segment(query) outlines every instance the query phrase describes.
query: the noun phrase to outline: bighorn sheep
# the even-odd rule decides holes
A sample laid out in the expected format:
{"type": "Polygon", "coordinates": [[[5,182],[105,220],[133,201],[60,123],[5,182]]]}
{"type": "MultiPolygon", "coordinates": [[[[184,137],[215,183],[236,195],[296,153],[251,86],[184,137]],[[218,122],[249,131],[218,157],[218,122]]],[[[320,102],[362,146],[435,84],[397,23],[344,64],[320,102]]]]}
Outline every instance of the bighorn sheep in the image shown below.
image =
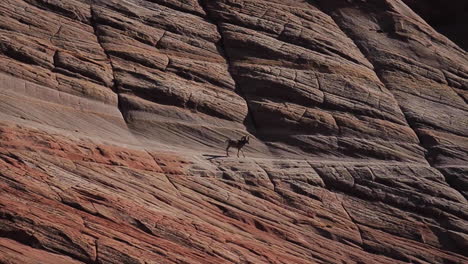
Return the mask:
{"type": "Polygon", "coordinates": [[[239,152],[243,152],[242,153],[245,158],[245,155],[242,149],[245,145],[249,143],[249,135],[245,135],[247,136],[243,136],[240,140],[236,140],[228,139],[226,141],[228,144],[226,150],[226,156],[229,156],[229,148],[232,147],[237,148],[238,150],[237,157],[239,157],[239,152]]]}

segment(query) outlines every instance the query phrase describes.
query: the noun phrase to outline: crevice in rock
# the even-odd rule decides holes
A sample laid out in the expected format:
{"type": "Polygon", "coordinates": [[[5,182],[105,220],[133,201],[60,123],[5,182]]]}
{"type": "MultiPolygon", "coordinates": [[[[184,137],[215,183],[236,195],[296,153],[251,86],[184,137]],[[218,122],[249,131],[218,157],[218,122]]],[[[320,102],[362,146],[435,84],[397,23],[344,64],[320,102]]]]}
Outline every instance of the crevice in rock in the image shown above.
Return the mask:
{"type": "MultiPolygon", "coordinates": [[[[349,212],[345,205],[344,205],[343,201],[340,201],[342,207],[347,216],[353,224],[354,224],[356,228],[359,233],[360,240],[361,242],[361,246],[363,245],[362,232],[360,227],[358,223],[356,223],[356,222],[349,212]]],[[[338,199],[338,194],[335,194],[337,197],[338,199]]]]}
{"type": "Polygon", "coordinates": [[[468,1],[460,0],[451,1],[449,5],[446,1],[434,0],[423,2],[415,0],[401,0],[406,4],[416,13],[422,17],[427,23],[440,33],[444,35],[464,50],[468,50],[468,38],[466,34],[466,20],[464,20],[465,15],[468,10],[468,1]]]}
{"type": "MultiPolygon", "coordinates": [[[[445,183],[453,189],[458,193],[460,193],[460,192],[457,187],[453,186],[450,182],[446,180],[447,178],[443,170],[440,170],[434,163],[432,158],[431,157],[432,152],[434,152],[434,150],[432,150],[432,146],[426,144],[424,139],[425,135],[421,134],[418,129],[417,125],[405,112],[400,105],[399,103],[398,105],[399,107],[404,116],[405,119],[408,125],[413,131],[418,138],[419,142],[418,146],[420,146],[425,150],[424,157],[427,162],[429,166],[435,169],[441,173],[444,177],[445,181],[445,183]]],[[[376,73],[382,83],[387,87],[387,82],[382,79],[380,75],[378,70],[377,69],[376,73]]],[[[449,132],[458,135],[463,136],[463,135],[453,132],[449,132]]],[[[440,130],[448,132],[450,131],[448,131],[442,128],[440,130]]],[[[389,89],[388,90],[393,94],[393,93],[394,92],[389,89]]],[[[397,102],[399,101],[395,99],[396,103],[397,102]]]]}
{"type": "Polygon", "coordinates": [[[13,229],[9,230],[0,230],[0,237],[11,239],[25,245],[38,249],[45,250],[45,249],[41,243],[34,235],[35,234],[31,234],[24,230],[18,229],[13,229]]]}
{"type": "Polygon", "coordinates": [[[225,58],[228,67],[228,71],[234,81],[235,85],[235,92],[241,96],[246,102],[248,110],[248,115],[244,122],[245,127],[250,133],[255,135],[259,127],[254,115],[248,99],[245,92],[240,85],[236,79],[235,68],[234,70],[233,60],[229,54],[228,50],[226,48],[224,33],[219,23],[216,19],[212,17],[210,10],[205,0],[198,0],[199,4],[203,9],[207,15],[206,16],[206,20],[217,26],[216,27],[218,32],[221,37],[219,41],[216,44],[220,53],[225,58]]]}
{"type": "MultiPolygon", "coordinates": [[[[171,178],[164,173],[162,173],[166,178],[167,180],[172,186],[176,194],[176,195],[180,195],[180,192],[178,188],[174,183],[171,178]]],[[[159,166],[158,163],[154,157],[154,156],[149,153],[149,151],[145,150],[145,151],[152,159],[157,166],[159,166]]]]}
{"type": "MultiPolygon", "coordinates": [[[[447,72],[443,70],[441,71],[444,77],[445,81],[447,84],[447,86],[451,88],[467,105],[468,103],[468,98],[466,98],[454,87],[450,86],[451,82],[448,76],[447,77],[447,72]]],[[[462,110],[464,110],[463,108],[462,110]]]]}
{"type": "Polygon", "coordinates": [[[463,181],[463,176],[468,169],[468,168],[466,168],[454,166],[455,167],[438,167],[437,169],[441,172],[444,177],[445,182],[454,189],[456,190],[468,200],[468,190],[467,181],[463,181]],[[459,174],[458,176],[455,174],[459,174]]]}
{"type": "Polygon", "coordinates": [[[177,194],[180,194],[179,191],[178,187],[176,186],[170,177],[165,174],[164,174],[169,183],[172,185],[177,194]]]}
{"type": "Polygon", "coordinates": [[[138,219],[134,219],[135,223],[134,222],[133,226],[146,233],[149,235],[153,236],[155,235],[151,229],[144,223],[138,219]]]}
{"type": "Polygon", "coordinates": [[[113,83],[112,87],[109,87],[116,93],[117,93],[118,83],[116,79],[115,74],[114,67],[110,56],[101,41],[99,33],[98,24],[95,18],[96,16],[96,12],[94,6],[90,6],[91,14],[91,18],[90,22],[92,27],[93,27],[94,33],[96,37],[98,43],[105,54],[109,63],[111,67],[113,79],[113,83]]]}
{"type": "Polygon", "coordinates": [[[95,257],[94,262],[95,264],[99,263],[99,250],[98,239],[96,239],[95,242],[95,257]]]}
{"type": "MultiPolygon", "coordinates": [[[[393,96],[408,125],[413,131],[418,138],[419,144],[425,151],[424,157],[427,163],[430,167],[434,168],[444,175],[443,171],[439,170],[431,161],[428,157],[430,150],[427,145],[424,144],[423,135],[418,130],[417,124],[413,121],[403,109],[399,102],[396,98],[393,90],[388,88],[388,82],[383,78],[379,69],[379,63],[374,60],[370,55],[369,57],[369,51],[364,47],[360,41],[356,41],[354,34],[345,28],[336,21],[332,14],[326,11],[326,7],[324,9],[321,3],[314,4],[321,9],[320,10],[330,16],[333,20],[339,29],[350,39],[351,39],[356,46],[361,52],[364,56],[374,67],[374,71],[376,75],[384,86],[393,96]]],[[[459,191],[447,182],[448,187],[449,186],[457,192],[459,191]]]]}
{"type": "Polygon", "coordinates": [[[53,43],[54,42],[52,42],[55,38],[61,31],[63,27],[63,25],[60,25],[58,29],[49,39],[49,41],[53,43]]]}
{"type": "MultiPolygon", "coordinates": [[[[400,100],[396,100],[395,91],[388,88],[388,83],[383,77],[381,72],[379,69],[379,64],[370,56],[362,42],[356,40],[356,38],[353,33],[348,30],[335,20],[331,14],[329,14],[343,33],[347,35],[352,40],[362,53],[374,67],[374,72],[384,86],[393,96],[408,125],[419,139],[419,144],[425,151],[424,158],[429,166],[435,169],[445,176],[444,171],[436,167],[429,157],[431,149],[428,145],[424,143],[424,136],[418,129],[418,124],[405,112],[400,104],[400,100]]],[[[390,204],[402,210],[418,214],[432,218],[438,222],[441,227],[451,230],[453,227],[446,224],[441,216],[447,213],[452,214],[463,219],[466,217],[464,213],[460,212],[453,208],[442,208],[438,206],[434,208],[428,207],[416,207],[390,202],[390,204]]],[[[408,261],[405,256],[396,254],[391,252],[381,252],[380,249],[375,247],[370,244],[363,241],[363,247],[365,251],[377,254],[382,254],[395,259],[399,259],[404,261],[408,261]]],[[[444,182],[456,192],[460,193],[455,186],[451,185],[447,180],[444,182]]],[[[337,189],[349,194],[349,189],[345,188],[337,188],[337,189]]],[[[364,197],[367,195],[364,195],[363,199],[372,201],[373,197],[364,197]]],[[[353,193],[355,196],[359,197],[363,195],[353,193]]],[[[451,251],[457,252],[459,250],[449,249],[451,251]]],[[[417,205],[418,198],[413,202],[417,205]]],[[[360,229],[361,237],[362,240],[362,232],[360,229]]],[[[389,201],[381,201],[387,203],[389,201]]],[[[452,242],[444,242],[446,244],[452,242]]],[[[387,231],[381,230],[381,231],[385,232],[387,231]]]]}
{"type": "Polygon", "coordinates": [[[275,181],[273,179],[272,175],[259,164],[257,162],[257,164],[259,167],[260,168],[264,171],[267,176],[273,187],[273,191],[276,192],[277,192],[277,187],[275,181]]]}
{"type": "Polygon", "coordinates": [[[91,26],[92,26],[98,43],[105,54],[110,65],[112,73],[112,87],[110,87],[113,92],[116,93],[117,97],[117,107],[120,112],[125,123],[128,124],[127,118],[124,111],[122,111],[123,108],[119,93],[118,92],[119,87],[119,83],[117,80],[115,73],[115,68],[112,61],[111,57],[109,53],[105,48],[102,42],[101,41],[99,33],[98,24],[96,20],[96,12],[95,8],[92,4],[90,7],[90,20],[91,26]]]}
{"type": "MultiPolygon", "coordinates": [[[[57,72],[57,70],[59,50],[57,48],[54,53],[52,57],[53,61],[53,67],[52,72],[57,72]]],[[[58,84],[59,83],[61,83],[58,81],[57,74],[55,74],[55,78],[58,84]]]]}
{"type": "MultiPolygon", "coordinates": [[[[44,230],[63,239],[66,243],[70,243],[72,245],[64,245],[67,246],[73,246],[75,251],[71,251],[57,247],[51,247],[46,241],[45,243],[40,239],[32,232],[17,228],[17,227],[10,228],[9,229],[7,225],[6,230],[0,230],[0,237],[7,238],[13,240],[17,242],[43,251],[70,257],[75,260],[78,260],[84,263],[89,264],[95,264],[86,257],[86,250],[81,247],[72,241],[65,233],[60,230],[54,228],[50,230],[44,230]],[[74,252],[79,251],[76,253],[74,252]]],[[[8,215],[4,216],[0,215],[0,218],[4,218],[8,219],[8,215]]]]}

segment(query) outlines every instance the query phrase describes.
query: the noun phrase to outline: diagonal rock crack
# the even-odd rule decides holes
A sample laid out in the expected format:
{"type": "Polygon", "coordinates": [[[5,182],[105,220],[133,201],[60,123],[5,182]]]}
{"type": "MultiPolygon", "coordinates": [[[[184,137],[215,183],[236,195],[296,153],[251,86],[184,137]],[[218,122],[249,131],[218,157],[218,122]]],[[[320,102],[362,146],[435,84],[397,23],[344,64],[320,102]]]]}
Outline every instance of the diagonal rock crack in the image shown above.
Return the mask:
{"type": "Polygon", "coordinates": [[[236,93],[240,95],[245,101],[247,106],[248,112],[248,116],[244,124],[249,131],[253,134],[259,129],[258,123],[256,121],[249,101],[244,90],[235,78],[233,60],[229,55],[228,51],[225,47],[225,40],[224,33],[218,21],[212,17],[211,12],[206,2],[208,0],[198,0],[199,4],[203,9],[207,15],[206,14],[206,19],[213,24],[216,25],[217,30],[221,38],[216,45],[218,46],[221,51],[221,55],[223,55],[226,61],[228,67],[228,71],[234,81],[235,85],[235,89],[236,93]],[[251,126],[250,128],[249,123],[251,126]]]}
{"type": "MultiPolygon", "coordinates": [[[[360,41],[356,41],[352,32],[343,27],[339,22],[337,22],[333,16],[327,12],[325,8],[321,7],[321,3],[315,5],[320,6],[321,10],[332,18],[335,23],[348,38],[351,39],[356,46],[361,52],[364,56],[374,67],[374,71],[376,75],[385,88],[391,93],[393,98],[397,104],[401,113],[405,119],[407,124],[413,131],[420,141],[418,145],[422,147],[425,151],[425,159],[428,165],[437,170],[443,175],[444,175],[443,171],[439,170],[428,158],[429,150],[424,144],[423,142],[421,133],[419,133],[417,128],[408,115],[402,108],[400,102],[396,99],[393,91],[388,88],[388,84],[382,76],[380,71],[377,68],[377,64],[373,58],[366,52],[366,49],[360,41]]],[[[455,188],[446,181],[446,182],[453,190],[461,195],[461,193],[455,188]]]]}

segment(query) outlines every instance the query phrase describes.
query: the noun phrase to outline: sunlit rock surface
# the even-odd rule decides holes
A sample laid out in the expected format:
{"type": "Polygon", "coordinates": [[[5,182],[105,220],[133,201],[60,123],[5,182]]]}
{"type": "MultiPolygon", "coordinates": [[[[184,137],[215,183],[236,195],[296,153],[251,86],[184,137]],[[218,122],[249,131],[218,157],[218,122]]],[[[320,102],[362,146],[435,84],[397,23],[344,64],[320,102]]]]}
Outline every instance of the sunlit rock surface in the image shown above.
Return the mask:
{"type": "Polygon", "coordinates": [[[468,263],[468,104],[468,57],[465,50],[439,33],[400,0],[282,0],[146,0],[2,0],[0,10],[0,263],[371,263],[468,263]],[[235,149],[225,158],[225,139],[251,134],[250,144],[244,149],[247,158],[237,158],[235,149]]]}

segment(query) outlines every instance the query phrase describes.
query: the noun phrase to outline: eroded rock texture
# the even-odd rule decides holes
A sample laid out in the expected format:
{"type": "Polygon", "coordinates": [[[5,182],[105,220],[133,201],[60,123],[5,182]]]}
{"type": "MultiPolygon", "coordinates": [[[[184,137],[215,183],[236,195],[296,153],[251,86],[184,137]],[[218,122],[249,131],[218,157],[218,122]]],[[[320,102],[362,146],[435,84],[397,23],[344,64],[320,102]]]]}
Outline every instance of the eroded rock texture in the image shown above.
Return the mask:
{"type": "Polygon", "coordinates": [[[424,2],[413,0],[403,0],[410,7],[439,32],[448,37],[458,45],[466,50],[468,49],[468,37],[464,33],[465,23],[465,15],[468,10],[468,4],[466,1],[460,0],[451,1],[450,4],[440,0],[429,0],[424,2]]]}
{"type": "MultiPolygon", "coordinates": [[[[465,51],[455,45],[432,29],[405,5],[398,2],[376,1],[365,4],[344,4],[339,1],[328,1],[326,5],[337,22],[351,38],[353,38],[375,67],[375,71],[387,88],[393,93],[412,128],[416,132],[427,152],[426,157],[430,164],[445,172],[450,182],[455,178],[466,182],[466,177],[468,158],[468,133],[467,80],[468,66],[465,51]],[[376,22],[371,21],[372,16],[382,18],[376,22]],[[434,42],[435,36],[439,38],[434,42]]],[[[466,192],[465,186],[454,183],[454,186],[466,192]]]]}
{"type": "Polygon", "coordinates": [[[400,0],[333,0],[313,1],[291,0],[125,0],[6,0],[0,2],[0,263],[351,263],[468,263],[468,119],[468,57],[465,51],[432,28],[400,0]],[[252,140],[245,150],[246,158],[224,156],[225,139],[250,133],[252,140]]]}

